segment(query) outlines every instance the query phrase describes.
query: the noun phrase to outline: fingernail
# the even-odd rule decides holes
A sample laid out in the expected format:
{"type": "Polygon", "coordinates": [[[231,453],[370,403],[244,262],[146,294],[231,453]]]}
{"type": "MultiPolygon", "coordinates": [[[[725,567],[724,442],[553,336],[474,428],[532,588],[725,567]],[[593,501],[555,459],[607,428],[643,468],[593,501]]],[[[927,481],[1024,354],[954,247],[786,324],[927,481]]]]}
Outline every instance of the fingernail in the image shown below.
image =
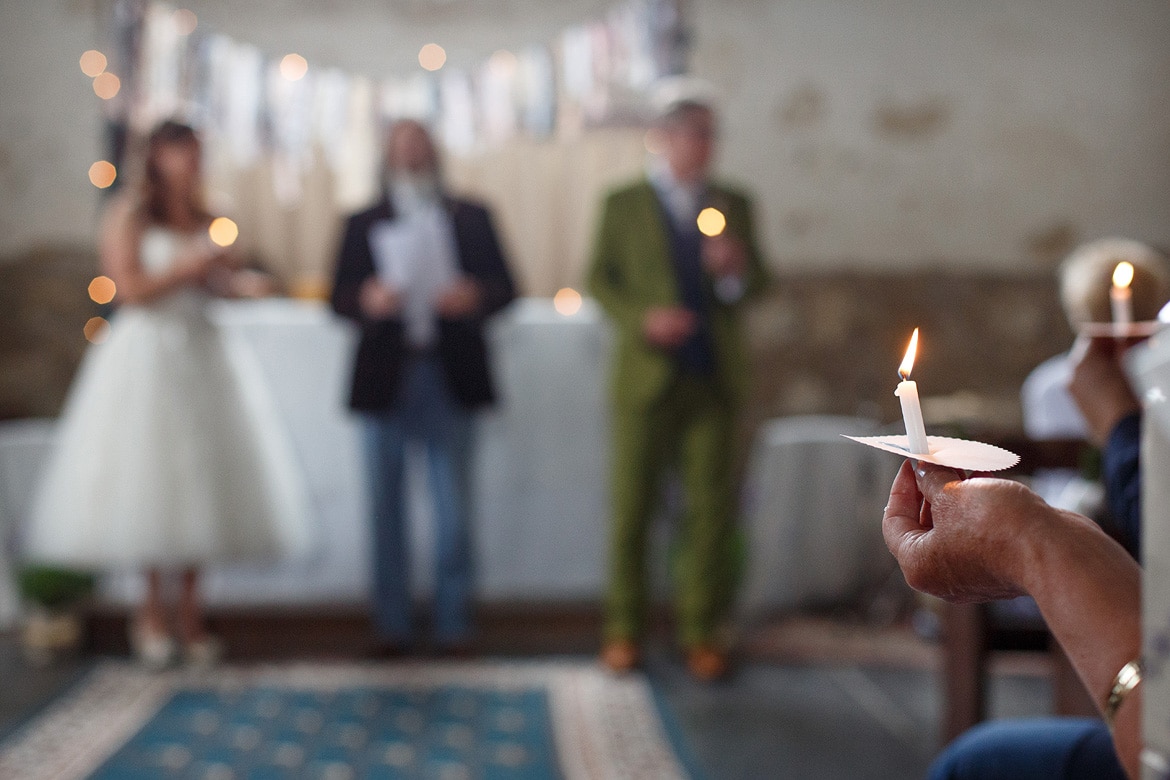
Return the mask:
{"type": "Polygon", "coordinates": [[[915,471],[916,475],[920,477],[926,477],[926,471],[924,467],[919,466],[915,471]]]}

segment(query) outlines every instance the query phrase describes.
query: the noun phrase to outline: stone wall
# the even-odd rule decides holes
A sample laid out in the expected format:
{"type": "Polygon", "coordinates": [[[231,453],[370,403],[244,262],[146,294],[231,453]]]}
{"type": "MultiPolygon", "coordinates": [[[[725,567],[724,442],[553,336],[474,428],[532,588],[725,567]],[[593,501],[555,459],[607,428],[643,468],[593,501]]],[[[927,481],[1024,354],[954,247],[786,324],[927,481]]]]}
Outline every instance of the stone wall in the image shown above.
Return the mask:
{"type": "MultiPolygon", "coordinates": [[[[982,272],[829,272],[813,273],[790,272],[778,276],[774,288],[752,311],[748,322],[757,379],[749,417],[755,421],[776,416],[813,413],[858,414],[892,422],[898,420],[898,405],[893,395],[899,363],[913,327],[922,328],[919,358],[913,376],[919,383],[928,416],[1010,430],[1019,428],[1018,388],[1026,375],[1040,361],[1067,348],[1072,339],[1059,307],[1053,278],[1046,274],[1011,275],[982,272]]],[[[100,308],[88,299],[85,289],[98,264],[91,251],[71,248],[44,248],[0,264],[0,419],[56,414],[86,345],[81,328],[100,308]]]]}
{"type": "MultiPolygon", "coordinates": [[[[1072,245],[1105,235],[1125,235],[1153,243],[1170,243],[1170,182],[1163,163],[1170,155],[1170,59],[1165,54],[1170,5],[1163,0],[964,2],[925,0],[691,0],[687,3],[693,31],[692,70],[717,86],[722,104],[720,170],[755,191],[761,242],[780,267],[811,271],[832,267],[924,269],[940,258],[950,267],[1010,273],[1022,266],[1041,268],[1072,245]]],[[[85,172],[102,153],[101,106],[76,64],[81,51],[106,42],[101,21],[109,0],[46,0],[0,3],[0,185],[0,256],[22,253],[47,242],[84,242],[95,233],[96,199],[85,172]]],[[[297,50],[312,62],[374,76],[410,72],[420,44],[434,39],[446,45],[452,68],[479,63],[496,49],[549,40],[561,28],[601,16],[611,0],[447,0],[441,3],[334,0],[329,2],[193,0],[186,3],[206,25],[276,55],[297,50]]],[[[547,252],[548,238],[515,219],[509,229],[517,255],[529,233],[540,236],[530,251],[550,267],[579,268],[592,222],[586,209],[564,212],[565,229],[577,236],[567,258],[547,252]]],[[[524,205],[556,197],[548,186],[579,187],[579,182],[523,173],[521,196],[512,180],[485,190],[493,202],[524,200],[524,205]]],[[[543,268],[536,283],[554,274],[543,268]]]]}
{"type": "Polygon", "coordinates": [[[859,415],[895,423],[901,416],[893,391],[898,381],[897,370],[914,327],[920,327],[920,345],[913,377],[919,384],[928,421],[1014,431],[1020,428],[1019,388],[1030,370],[1043,360],[1068,348],[1073,338],[1059,305],[1054,276],[1047,274],[1011,275],[980,272],[855,272],[789,273],[778,278],[774,290],[751,314],[751,340],[757,375],[751,415],[755,420],[787,415],[823,413],[859,415]]]}
{"type": "Polygon", "coordinates": [[[95,250],[68,246],[38,248],[19,256],[0,260],[0,419],[54,415],[58,413],[73,375],[87,345],[83,332],[87,320],[100,313],[100,307],[88,298],[87,288],[98,266],[95,250]]]}

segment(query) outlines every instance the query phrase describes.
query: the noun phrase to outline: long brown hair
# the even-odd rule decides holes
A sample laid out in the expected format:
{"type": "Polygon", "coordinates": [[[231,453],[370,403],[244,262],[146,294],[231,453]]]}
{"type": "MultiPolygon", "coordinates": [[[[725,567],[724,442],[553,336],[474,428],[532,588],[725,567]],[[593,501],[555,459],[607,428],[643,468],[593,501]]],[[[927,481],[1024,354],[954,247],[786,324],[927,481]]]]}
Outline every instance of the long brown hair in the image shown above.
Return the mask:
{"type": "MultiPolygon", "coordinates": [[[[180,145],[192,145],[198,148],[201,144],[197,134],[191,126],[172,120],[168,120],[159,124],[148,136],[145,143],[144,164],[139,195],[139,210],[142,217],[148,224],[166,224],[170,216],[168,211],[164,178],[157,161],[158,152],[165,146],[180,145]]],[[[210,215],[204,203],[202,188],[197,186],[192,192],[188,206],[193,216],[199,220],[207,219],[210,215]]]]}

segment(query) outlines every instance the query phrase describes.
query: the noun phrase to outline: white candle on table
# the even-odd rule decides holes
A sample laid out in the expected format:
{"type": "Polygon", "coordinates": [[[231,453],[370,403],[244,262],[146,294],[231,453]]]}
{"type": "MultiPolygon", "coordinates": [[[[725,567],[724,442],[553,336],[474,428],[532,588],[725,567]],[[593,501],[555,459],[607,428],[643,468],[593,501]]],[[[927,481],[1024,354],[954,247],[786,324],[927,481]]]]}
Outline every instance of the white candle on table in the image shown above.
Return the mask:
{"type": "Polygon", "coordinates": [[[1131,263],[1122,260],[1115,268],[1112,279],[1113,283],[1110,292],[1110,297],[1113,326],[1118,335],[1124,335],[1133,320],[1132,309],[1132,292],[1130,287],[1134,274],[1134,269],[1131,263]]]}
{"type": "Polygon", "coordinates": [[[912,454],[929,454],[929,447],[916,382],[909,380],[915,357],[918,339],[918,328],[914,331],[904,359],[898,371],[903,380],[898,384],[895,394],[899,397],[907,435],[909,449],[912,454]]]}

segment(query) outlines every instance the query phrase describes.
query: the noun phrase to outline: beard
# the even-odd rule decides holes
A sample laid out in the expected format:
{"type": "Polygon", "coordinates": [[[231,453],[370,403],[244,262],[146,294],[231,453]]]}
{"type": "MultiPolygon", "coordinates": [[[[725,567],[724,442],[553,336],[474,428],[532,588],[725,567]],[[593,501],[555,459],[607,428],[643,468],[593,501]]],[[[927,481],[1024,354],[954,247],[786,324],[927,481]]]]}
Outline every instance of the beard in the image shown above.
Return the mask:
{"type": "Polygon", "coordinates": [[[432,202],[438,200],[442,192],[442,188],[437,173],[433,172],[417,173],[406,171],[392,171],[387,174],[385,182],[387,190],[395,199],[416,202],[432,202]]]}

